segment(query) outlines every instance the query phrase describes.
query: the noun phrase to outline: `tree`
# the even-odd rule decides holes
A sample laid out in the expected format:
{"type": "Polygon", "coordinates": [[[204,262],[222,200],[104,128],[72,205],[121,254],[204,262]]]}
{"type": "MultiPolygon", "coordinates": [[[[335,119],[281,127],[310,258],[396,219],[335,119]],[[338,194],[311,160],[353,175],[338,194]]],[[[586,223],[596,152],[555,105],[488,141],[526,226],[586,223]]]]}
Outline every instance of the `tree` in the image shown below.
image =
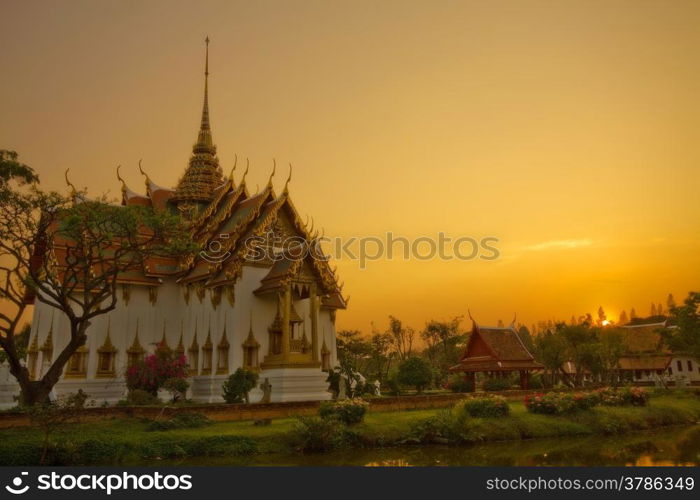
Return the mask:
{"type": "Polygon", "coordinates": [[[597,312],[598,317],[597,324],[600,326],[604,325],[606,320],[607,320],[607,317],[604,310],[602,306],[599,306],[599,308],[597,312]]]}
{"type": "Polygon", "coordinates": [[[393,357],[392,352],[392,336],[386,333],[375,333],[371,338],[369,344],[369,354],[370,370],[368,374],[373,374],[376,379],[382,383],[387,380],[393,357]]]}
{"type": "Polygon", "coordinates": [[[422,393],[423,389],[431,383],[433,375],[432,369],[429,363],[423,359],[418,357],[410,357],[401,362],[398,368],[397,379],[401,384],[415,387],[418,393],[422,393]]]}
{"type": "Polygon", "coordinates": [[[672,311],[676,306],[675,300],[673,294],[669,293],[666,301],[668,313],[671,314],[672,311]]]}
{"type": "Polygon", "coordinates": [[[627,324],[629,320],[627,314],[625,310],[623,310],[620,314],[618,322],[620,325],[624,325],[627,324]]]}
{"type": "Polygon", "coordinates": [[[393,347],[401,360],[406,360],[411,356],[414,337],[415,333],[412,328],[404,328],[401,321],[393,316],[389,315],[390,323],[389,329],[387,333],[391,334],[393,347]]]}
{"type": "Polygon", "coordinates": [[[651,305],[650,312],[650,316],[652,317],[657,316],[657,309],[655,304],[653,302],[651,305]]]}
{"type": "Polygon", "coordinates": [[[432,320],[426,323],[425,327],[421,332],[421,338],[425,341],[427,346],[422,353],[428,359],[435,370],[436,384],[441,385],[449,375],[449,367],[457,363],[460,354],[458,346],[459,342],[463,340],[465,336],[460,331],[460,325],[462,317],[458,316],[449,321],[440,321],[432,320]]]}
{"type": "Polygon", "coordinates": [[[256,372],[242,368],[238,368],[234,373],[229,376],[222,386],[224,400],[228,403],[249,403],[249,392],[256,386],[258,379],[258,375],[256,372]]]}
{"type": "Polygon", "coordinates": [[[18,161],[18,154],[14,151],[4,150],[0,150],[0,188],[5,188],[9,182],[14,181],[20,184],[33,184],[39,182],[39,178],[32,168],[18,161]]]}
{"type": "Polygon", "coordinates": [[[660,316],[664,314],[664,310],[662,305],[663,304],[659,303],[657,305],[657,316],[658,314],[660,316]]]}
{"type": "Polygon", "coordinates": [[[520,338],[527,348],[531,353],[535,351],[534,343],[533,342],[532,337],[529,330],[526,325],[521,325],[518,330],[518,334],[520,338]]]}
{"type": "Polygon", "coordinates": [[[566,346],[561,336],[552,332],[548,331],[536,337],[535,338],[535,347],[536,359],[541,362],[550,373],[550,383],[554,386],[557,374],[566,361],[566,346]]]}
{"type": "Polygon", "coordinates": [[[637,318],[637,314],[635,309],[633,306],[630,311],[630,315],[629,317],[630,321],[637,318]]]}
{"type": "Polygon", "coordinates": [[[670,313],[671,318],[677,327],[676,329],[663,329],[664,342],[670,347],[672,351],[686,354],[694,357],[700,360],[700,314],[698,310],[700,306],[700,292],[690,292],[688,296],[684,301],[683,305],[674,307],[670,313]]]}
{"type": "Polygon", "coordinates": [[[103,199],[91,200],[74,190],[71,197],[42,192],[35,184],[4,182],[0,186],[0,299],[4,304],[0,317],[0,345],[6,354],[10,370],[20,385],[22,403],[28,405],[45,401],[73,353],[86,343],[88,329],[93,319],[114,309],[117,301],[116,288],[120,274],[134,270],[141,270],[148,256],[163,254],[178,254],[193,250],[184,226],[176,216],[144,207],[112,205],[103,199]],[[67,317],[70,335],[67,343],[59,352],[42,377],[35,381],[23,364],[17,340],[18,326],[32,298],[57,309],[67,317]]]}

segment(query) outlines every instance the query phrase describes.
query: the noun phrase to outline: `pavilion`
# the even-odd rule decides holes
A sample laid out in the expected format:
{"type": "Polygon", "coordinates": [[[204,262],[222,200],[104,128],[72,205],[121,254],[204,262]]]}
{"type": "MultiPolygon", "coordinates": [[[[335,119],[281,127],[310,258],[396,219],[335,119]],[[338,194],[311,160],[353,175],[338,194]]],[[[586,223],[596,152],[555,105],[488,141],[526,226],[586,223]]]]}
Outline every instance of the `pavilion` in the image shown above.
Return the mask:
{"type": "Polygon", "coordinates": [[[481,326],[472,318],[472,331],[464,353],[458,364],[450,368],[451,372],[463,372],[473,388],[476,386],[476,373],[480,372],[484,373],[489,377],[504,377],[514,372],[518,372],[520,377],[520,387],[527,390],[531,372],[545,368],[535,361],[534,357],[523,342],[515,327],[515,319],[508,327],[487,327],[481,326]]]}

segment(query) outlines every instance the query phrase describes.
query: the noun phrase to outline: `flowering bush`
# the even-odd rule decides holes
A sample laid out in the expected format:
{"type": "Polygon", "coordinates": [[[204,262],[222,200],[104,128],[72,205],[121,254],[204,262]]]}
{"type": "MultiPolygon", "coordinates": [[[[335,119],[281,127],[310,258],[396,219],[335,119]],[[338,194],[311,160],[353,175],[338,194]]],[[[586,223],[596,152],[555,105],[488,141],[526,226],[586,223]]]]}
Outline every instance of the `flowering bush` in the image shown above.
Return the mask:
{"type": "Polygon", "coordinates": [[[366,412],[369,404],[361,399],[357,398],[328,402],[323,402],[319,409],[319,416],[324,419],[335,419],[339,420],[347,425],[351,425],[359,423],[363,421],[366,412]]]}
{"type": "Polygon", "coordinates": [[[553,392],[544,394],[540,393],[526,396],[524,402],[527,410],[533,413],[546,414],[559,414],[568,412],[576,408],[577,404],[573,395],[566,393],[560,393],[553,392]]]}
{"type": "Polygon", "coordinates": [[[180,355],[176,355],[172,350],[164,346],[159,346],[154,354],[147,356],[142,360],[129,367],[126,373],[126,382],[129,390],[134,390],[139,389],[155,395],[168,379],[178,378],[182,379],[186,378],[186,373],[187,363],[185,357],[180,355]]]}
{"type": "Polygon", "coordinates": [[[510,409],[504,397],[495,395],[488,395],[490,396],[470,398],[463,401],[462,406],[463,412],[473,417],[495,417],[508,416],[510,409]]]}
{"type": "Polygon", "coordinates": [[[596,392],[584,392],[582,393],[577,393],[573,395],[574,403],[574,408],[581,410],[587,410],[592,408],[600,404],[600,395],[596,392]]]}
{"type": "Polygon", "coordinates": [[[448,390],[450,390],[455,393],[461,393],[474,392],[474,384],[466,379],[462,376],[458,376],[454,377],[451,377],[447,383],[443,387],[448,390]]]}
{"type": "Polygon", "coordinates": [[[600,398],[601,404],[607,406],[622,406],[626,405],[643,406],[647,404],[649,398],[649,394],[644,388],[638,387],[625,387],[617,390],[610,388],[601,389],[598,393],[600,398]]]}

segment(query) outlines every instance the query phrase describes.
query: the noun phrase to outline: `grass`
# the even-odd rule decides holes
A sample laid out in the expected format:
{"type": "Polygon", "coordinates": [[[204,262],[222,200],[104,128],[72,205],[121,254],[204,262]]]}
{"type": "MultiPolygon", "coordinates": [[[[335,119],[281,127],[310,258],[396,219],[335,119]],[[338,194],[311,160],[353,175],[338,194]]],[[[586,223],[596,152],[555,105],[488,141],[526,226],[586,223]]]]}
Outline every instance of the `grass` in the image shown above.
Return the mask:
{"type": "MultiPolygon", "coordinates": [[[[391,446],[401,444],[468,443],[584,435],[609,435],[673,425],[697,423],[700,419],[700,399],[691,395],[665,395],[652,398],[648,407],[600,407],[564,416],[529,414],[521,402],[510,402],[510,416],[493,418],[463,418],[457,423],[451,410],[416,410],[368,413],[365,422],[351,427],[358,439],[355,444],[366,447],[391,446]],[[436,422],[449,427],[449,432],[425,432],[425,422],[436,422]]],[[[255,426],[250,422],[221,422],[197,428],[179,428],[166,431],[148,431],[149,422],[136,419],[118,419],[69,425],[52,438],[49,465],[105,465],[141,462],[145,459],[167,459],[214,456],[247,456],[255,454],[288,454],[295,451],[291,437],[297,419],[275,419],[270,426],[255,426]]],[[[34,428],[16,428],[0,430],[0,465],[36,465],[41,455],[41,438],[34,428]]]]}

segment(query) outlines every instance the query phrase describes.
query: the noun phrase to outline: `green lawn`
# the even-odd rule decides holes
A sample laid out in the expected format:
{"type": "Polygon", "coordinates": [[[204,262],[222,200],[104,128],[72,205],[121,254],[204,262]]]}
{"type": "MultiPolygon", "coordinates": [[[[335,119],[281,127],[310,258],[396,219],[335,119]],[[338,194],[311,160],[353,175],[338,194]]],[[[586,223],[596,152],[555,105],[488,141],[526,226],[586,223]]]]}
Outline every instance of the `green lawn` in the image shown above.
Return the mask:
{"type": "MultiPolygon", "coordinates": [[[[163,431],[147,431],[148,422],[135,419],[115,419],[70,425],[52,437],[47,464],[99,464],[137,463],[146,458],[170,458],[221,455],[246,455],[266,453],[289,453],[295,450],[291,437],[296,418],[276,419],[268,426],[255,426],[251,421],[214,423],[204,427],[163,431]]],[[[600,407],[565,416],[540,415],[528,413],[521,402],[510,402],[511,416],[496,418],[469,418],[459,423],[458,443],[599,434],[618,434],[635,430],[654,429],[662,426],[697,423],[700,419],[700,399],[689,394],[653,397],[648,407],[600,407]]],[[[355,446],[373,447],[394,445],[403,443],[428,444],[415,430],[416,425],[434,417],[446,414],[447,410],[432,409],[391,412],[369,412],[364,423],[351,427],[356,439],[355,446]]],[[[35,428],[0,429],[0,465],[37,465],[42,451],[42,438],[35,428]]]]}

